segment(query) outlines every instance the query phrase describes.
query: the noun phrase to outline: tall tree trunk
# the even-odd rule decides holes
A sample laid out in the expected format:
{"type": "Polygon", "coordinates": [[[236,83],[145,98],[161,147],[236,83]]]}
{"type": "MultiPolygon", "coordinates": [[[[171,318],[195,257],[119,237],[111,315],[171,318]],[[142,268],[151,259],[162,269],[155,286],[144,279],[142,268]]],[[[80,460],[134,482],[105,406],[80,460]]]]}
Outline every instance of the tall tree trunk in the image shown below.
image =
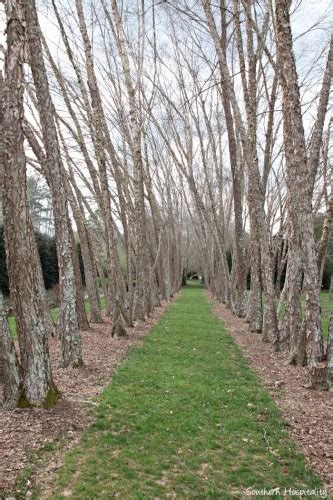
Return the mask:
{"type": "Polygon", "coordinates": [[[327,372],[328,384],[330,388],[333,384],[333,311],[331,311],[329,325],[328,337],[327,350],[326,356],[327,358],[327,372]]]}
{"type": "MultiPolygon", "coordinates": [[[[4,387],[4,407],[10,409],[16,406],[20,395],[21,371],[17,354],[11,332],[8,325],[4,309],[3,296],[1,286],[0,288],[0,374],[4,387]]],[[[4,84],[2,72],[0,70],[0,225],[3,226],[3,181],[5,153],[4,146],[4,135],[5,131],[4,122],[4,84]]]]}
{"type": "Polygon", "coordinates": [[[75,279],[76,301],[76,308],[78,320],[78,325],[80,330],[85,331],[89,330],[89,324],[85,308],[84,294],[83,289],[81,273],[79,260],[78,256],[77,245],[72,228],[70,230],[71,235],[72,251],[72,257],[74,269],[75,279]]]}
{"type": "MultiPolygon", "coordinates": [[[[23,105],[23,70],[25,47],[25,25],[23,13],[23,4],[19,1],[6,2],[7,26],[7,50],[5,66],[6,75],[5,86],[5,128],[4,191],[3,201],[4,209],[4,231],[10,288],[15,307],[17,330],[21,356],[22,380],[19,390],[18,406],[49,406],[56,403],[58,396],[57,390],[53,382],[48,345],[48,337],[45,329],[43,296],[35,258],[36,246],[28,209],[26,175],[26,161],[23,145],[24,140],[23,127],[24,112],[23,105]]],[[[16,386],[18,380],[17,366],[13,359],[10,364],[12,377],[16,386]]],[[[7,345],[7,352],[16,358],[8,336],[8,330],[5,330],[7,345]]]]}
{"type": "Polygon", "coordinates": [[[291,132],[291,118],[287,108],[284,111],[284,148],[286,165],[287,191],[288,223],[288,268],[287,291],[284,317],[282,323],[282,330],[280,338],[280,346],[283,348],[289,348],[289,362],[303,367],[306,363],[306,337],[302,322],[301,303],[302,281],[302,270],[303,266],[301,233],[299,208],[299,193],[297,187],[297,172],[294,167],[293,148],[291,132]]]}
{"type": "MultiPolygon", "coordinates": [[[[317,249],[318,271],[319,269],[321,280],[320,278],[319,284],[321,288],[321,286],[323,271],[325,264],[329,242],[332,233],[333,223],[333,165],[330,166],[330,195],[328,200],[328,204],[326,210],[321,237],[317,245],[317,249]]],[[[333,120],[332,118],[329,127],[330,129],[331,122],[333,126],[333,120]]],[[[329,142],[329,138],[327,138],[327,142],[329,142]]],[[[325,153],[328,154],[328,151],[325,153]]]]}
{"type": "MultiPolygon", "coordinates": [[[[113,312],[111,333],[115,335],[120,336],[125,333],[125,328],[129,321],[127,309],[126,291],[124,281],[121,270],[116,238],[115,223],[112,216],[110,195],[108,185],[106,147],[110,153],[114,167],[117,171],[117,161],[115,152],[109,134],[106,120],[104,115],[102,102],[96,78],[90,41],[88,35],[84,14],[82,0],[75,0],[76,8],[79,20],[79,26],[83,41],[89,90],[91,99],[92,113],[92,121],[94,128],[94,136],[96,159],[98,164],[99,170],[101,194],[101,211],[105,228],[105,232],[107,245],[107,252],[109,271],[109,302],[113,312]]],[[[114,178],[119,185],[119,179],[117,174],[114,178]]]]}
{"type": "Polygon", "coordinates": [[[60,295],[59,324],[62,346],[60,357],[60,364],[65,367],[70,366],[74,367],[82,365],[81,341],[79,332],[76,305],[75,277],[72,258],[72,250],[68,214],[68,205],[64,177],[64,171],[54,118],[54,108],[52,103],[43,55],[39,24],[35,0],[24,1],[29,59],[36,91],[37,102],[48,166],[48,180],[52,198],[56,237],[59,272],[60,295]]]}
{"type": "Polygon", "coordinates": [[[147,280],[149,279],[147,247],[146,234],[146,222],[144,198],[144,174],[142,153],[141,146],[141,128],[134,87],[130,69],[125,37],[120,14],[118,7],[117,0],[111,0],[112,13],[114,18],[117,47],[122,64],[129,105],[129,113],[132,136],[131,147],[132,145],[132,157],[134,169],[134,187],[135,207],[136,229],[136,277],[135,300],[135,316],[144,321],[147,311],[147,280]]]}
{"type": "Polygon", "coordinates": [[[247,314],[246,318],[249,324],[250,330],[261,334],[263,325],[262,322],[263,318],[262,303],[262,293],[261,276],[260,261],[261,263],[260,254],[260,244],[258,230],[255,218],[253,213],[252,217],[250,214],[251,227],[250,250],[250,292],[249,296],[247,314]]]}
{"type": "MultiPolygon", "coordinates": [[[[59,135],[66,155],[71,183],[77,196],[76,200],[68,179],[66,179],[66,184],[67,194],[72,210],[76,224],[80,241],[82,258],[86,283],[86,288],[90,306],[90,320],[94,323],[102,323],[103,321],[101,316],[98,284],[97,275],[94,265],[91,246],[90,248],[84,216],[84,209],[81,202],[81,194],[76,184],[73,170],[70,161],[69,153],[61,132],[59,128],[59,135]]],[[[80,314],[78,311],[79,329],[84,331],[88,325],[88,320],[83,314],[80,320],[80,314]],[[85,322],[85,328],[83,327],[85,322]]],[[[73,257],[74,268],[76,280],[76,287],[82,290],[81,275],[79,281],[76,269],[76,259],[73,257]]],[[[71,239],[74,244],[74,248],[76,253],[76,243],[74,238],[71,239]]]]}
{"type": "MultiPolygon", "coordinates": [[[[309,364],[315,364],[323,360],[323,345],[321,327],[321,312],[319,298],[318,271],[315,247],[312,206],[312,198],[313,192],[312,188],[313,162],[307,159],[298,81],[293,52],[293,44],[289,12],[290,0],[277,0],[275,8],[278,57],[281,65],[280,70],[280,79],[283,92],[283,115],[286,132],[291,139],[293,144],[290,161],[286,158],[287,171],[291,172],[291,179],[295,179],[293,184],[289,186],[289,191],[294,190],[297,196],[296,201],[291,207],[291,219],[299,222],[296,237],[300,239],[301,248],[298,257],[304,265],[304,289],[306,297],[305,301],[304,332],[300,334],[307,337],[307,359],[309,364]]],[[[299,344],[303,347],[303,341],[299,344]]],[[[311,374],[316,372],[312,369],[311,374]]]]}
{"type": "Polygon", "coordinates": [[[101,323],[103,322],[101,314],[97,274],[95,268],[92,255],[92,251],[89,244],[87,232],[84,224],[81,219],[81,214],[74,214],[80,240],[81,249],[86,283],[86,287],[90,308],[90,322],[95,323],[101,323]]]}
{"type": "MultiPolygon", "coordinates": [[[[236,312],[239,317],[245,317],[246,268],[244,246],[243,213],[242,199],[243,195],[242,190],[242,186],[244,173],[241,164],[240,154],[237,154],[237,149],[234,122],[231,109],[231,105],[226,86],[222,85],[222,99],[228,138],[228,143],[230,163],[232,174],[233,201],[235,224],[235,241],[236,263],[237,289],[237,295],[236,312]]],[[[221,49],[225,57],[227,52],[227,27],[225,1],[221,0],[220,4],[221,14],[221,49]]],[[[254,293],[251,300],[256,300],[256,296],[254,293]]],[[[259,311],[259,308],[253,307],[253,310],[259,311]]]]}
{"type": "Polygon", "coordinates": [[[259,234],[262,278],[265,298],[265,305],[263,323],[263,341],[273,341],[276,347],[279,333],[276,312],[276,305],[273,275],[274,265],[270,245],[270,231],[264,208],[264,194],[262,190],[262,183],[259,170],[256,140],[257,103],[256,96],[256,62],[251,29],[247,32],[249,60],[249,85],[248,98],[245,98],[248,123],[248,129],[245,128],[225,56],[221,46],[221,41],[209,1],[201,0],[207,22],[219,60],[222,84],[225,88],[234,114],[235,126],[238,128],[244,153],[244,161],[247,166],[248,171],[249,187],[259,234]]]}

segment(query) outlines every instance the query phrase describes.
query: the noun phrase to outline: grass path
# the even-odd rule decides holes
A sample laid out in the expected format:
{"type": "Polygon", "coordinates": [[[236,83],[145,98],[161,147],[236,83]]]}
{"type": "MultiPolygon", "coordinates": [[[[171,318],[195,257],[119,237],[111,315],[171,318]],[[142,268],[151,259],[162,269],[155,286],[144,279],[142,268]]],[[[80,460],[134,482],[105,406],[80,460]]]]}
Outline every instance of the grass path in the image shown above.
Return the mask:
{"type": "Polygon", "coordinates": [[[105,499],[116,497],[122,499],[147,499],[164,498],[195,499],[216,498],[220,499],[243,498],[246,488],[313,488],[321,486],[321,482],[305,465],[304,460],[286,434],[278,409],[247,365],[238,348],[219,320],[211,312],[211,305],[198,285],[190,285],[183,290],[177,302],[172,305],[145,339],[143,347],[134,348],[120,367],[103,393],[97,408],[95,424],[84,434],[80,444],[65,456],[64,463],[53,483],[55,493],[52,498],[105,499]]]}

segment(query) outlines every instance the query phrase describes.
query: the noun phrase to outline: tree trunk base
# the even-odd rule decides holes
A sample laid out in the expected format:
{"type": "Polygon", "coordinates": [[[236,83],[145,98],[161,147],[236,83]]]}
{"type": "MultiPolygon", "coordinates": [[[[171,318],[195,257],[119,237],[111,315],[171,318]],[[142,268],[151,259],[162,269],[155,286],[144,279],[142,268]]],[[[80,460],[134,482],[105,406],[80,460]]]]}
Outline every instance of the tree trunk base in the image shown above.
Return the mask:
{"type": "Polygon", "coordinates": [[[5,317],[0,317],[0,380],[4,385],[4,400],[3,407],[6,409],[11,409],[16,407],[21,391],[21,379],[22,377],[20,365],[14,342],[5,317]]]}
{"type": "Polygon", "coordinates": [[[113,320],[112,325],[111,332],[111,336],[115,338],[123,337],[127,337],[128,336],[121,314],[120,315],[119,313],[117,318],[113,320]]]}
{"type": "Polygon", "coordinates": [[[315,389],[325,391],[329,390],[329,384],[327,367],[326,363],[317,363],[308,367],[307,373],[308,379],[306,387],[310,389],[315,389]]]}
{"type": "Polygon", "coordinates": [[[95,315],[92,313],[91,312],[89,319],[90,322],[96,324],[103,324],[104,322],[100,314],[98,316],[97,314],[95,315]]]}

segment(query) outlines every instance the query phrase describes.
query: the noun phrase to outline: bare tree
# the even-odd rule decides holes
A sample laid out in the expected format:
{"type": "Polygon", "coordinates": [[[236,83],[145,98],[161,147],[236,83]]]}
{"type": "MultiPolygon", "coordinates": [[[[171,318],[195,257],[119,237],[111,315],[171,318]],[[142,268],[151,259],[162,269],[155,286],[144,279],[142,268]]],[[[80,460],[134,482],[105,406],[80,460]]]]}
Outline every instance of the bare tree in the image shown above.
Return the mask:
{"type": "Polygon", "coordinates": [[[51,98],[43,55],[39,24],[35,1],[31,0],[24,3],[24,11],[27,30],[27,43],[29,54],[29,59],[36,91],[37,103],[45,148],[47,163],[48,180],[52,198],[56,237],[59,272],[60,294],[59,327],[62,343],[60,362],[64,367],[69,366],[77,367],[82,364],[81,342],[79,332],[75,298],[76,294],[74,269],[73,265],[68,210],[68,203],[64,180],[64,167],[62,163],[54,116],[54,110],[51,98]]]}
{"type": "MultiPolygon", "coordinates": [[[[4,120],[5,142],[3,204],[4,212],[4,230],[10,288],[15,307],[18,337],[20,349],[20,360],[22,380],[20,384],[17,405],[22,406],[49,406],[57,401],[58,393],[52,379],[51,367],[48,346],[48,338],[44,320],[45,311],[38,269],[36,263],[36,245],[27,202],[26,161],[24,150],[23,118],[24,114],[23,103],[23,69],[25,49],[25,26],[22,2],[6,2],[7,26],[7,48],[5,66],[5,111],[4,120]]],[[[7,345],[7,372],[11,374],[10,393],[18,382],[18,366],[15,360],[15,352],[8,337],[8,329],[5,328],[3,337],[7,345]]]]}
{"type": "Polygon", "coordinates": [[[300,323],[300,272],[302,268],[304,275],[304,287],[306,298],[304,323],[301,330],[291,330],[292,354],[300,364],[304,364],[305,358],[310,365],[312,378],[311,382],[314,386],[322,384],[319,375],[322,369],[316,370],[312,365],[322,362],[324,355],[321,327],[321,314],[319,296],[317,255],[315,246],[312,210],[313,180],[316,173],[329,92],[331,81],[331,51],[329,55],[329,60],[319,102],[318,113],[308,157],[307,152],[300,100],[298,80],[293,51],[293,45],[289,14],[290,2],[286,1],[277,1],[275,12],[276,20],[278,56],[281,64],[280,77],[283,94],[283,110],[286,150],[286,166],[289,176],[287,184],[289,191],[290,204],[289,211],[293,224],[294,240],[292,258],[288,260],[289,274],[289,290],[296,292],[294,297],[290,296],[289,302],[294,301],[296,309],[290,310],[289,317],[291,322],[300,323]],[[297,288],[291,285],[291,281],[295,282],[297,288]]]}

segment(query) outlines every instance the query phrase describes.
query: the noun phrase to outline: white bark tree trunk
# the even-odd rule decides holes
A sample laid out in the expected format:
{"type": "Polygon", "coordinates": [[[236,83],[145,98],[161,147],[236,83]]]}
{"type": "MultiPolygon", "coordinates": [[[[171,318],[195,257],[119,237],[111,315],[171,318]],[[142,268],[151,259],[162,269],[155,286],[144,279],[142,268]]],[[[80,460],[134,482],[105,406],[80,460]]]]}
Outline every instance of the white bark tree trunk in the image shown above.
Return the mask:
{"type": "MultiPolygon", "coordinates": [[[[4,187],[3,197],[4,215],[4,231],[10,288],[15,307],[17,330],[20,349],[20,357],[22,372],[22,381],[19,388],[19,396],[17,404],[21,406],[50,406],[57,402],[58,392],[53,382],[48,345],[48,338],[44,320],[44,299],[36,263],[36,246],[27,203],[26,160],[23,145],[24,140],[23,127],[24,114],[23,103],[24,86],[23,81],[23,69],[25,49],[25,26],[22,1],[9,1],[5,3],[7,19],[7,51],[5,65],[6,78],[5,83],[5,128],[4,187]]],[[[8,336],[8,330],[4,329],[6,345],[7,343],[8,362],[12,369],[11,378],[18,383],[17,363],[15,368],[15,352],[8,336]]]]}
{"type": "MultiPolygon", "coordinates": [[[[286,150],[286,164],[289,177],[288,186],[291,203],[289,208],[291,221],[297,242],[294,246],[294,252],[290,261],[291,266],[302,265],[304,273],[304,289],[306,297],[303,329],[291,346],[298,345],[300,350],[297,354],[303,363],[304,340],[306,337],[306,356],[308,364],[313,365],[323,360],[324,353],[321,326],[321,313],[319,297],[318,271],[314,235],[312,207],[312,198],[313,192],[311,188],[314,165],[314,160],[307,158],[298,81],[293,51],[293,44],[289,13],[290,0],[277,0],[275,8],[278,58],[280,63],[280,79],[283,92],[283,113],[285,132],[285,138],[289,137],[290,146],[286,150]]],[[[291,290],[293,283],[299,282],[300,267],[295,272],[295,280],[292,276],[293,274],[289,268],[289,289],[291,290]]],[[[300,293],[298,289],[294,289],[298,296],[292,300],[297,301],[297,312],[299,309],[300,293]]],[[[298,322],[295,311],[291,311],[290,320],[298,322]]],[[[320,129],[316,131],[315,142],[321,134],[320,129]]],[[[327,106],[322,112],[325,114],[327,106]]],[[[315,374],[315,369],[310,371],[315,374]]]]}
{"type": "Polygon", "coordinates": [[[75,367],[81,366],[83,362],[82,358],[81,345],[76,308],[76,299],[75,278],[72,257],[72,249],[68,219],[68,204],[64,179],[64,171],[54,118],[54,108],[51,98],[43,54],[39,24],[35,0],[28,0],[24,3],[29,59],[36,91],[37,103],[42,130],[43,138],[48,166],[48,178],[52,199],[56,237],[59,272],[60,297],[59,320],[59,330],[61,337],[62,345],[60,357],[60,364],[64,367],[70,366],[75,367]]]}

